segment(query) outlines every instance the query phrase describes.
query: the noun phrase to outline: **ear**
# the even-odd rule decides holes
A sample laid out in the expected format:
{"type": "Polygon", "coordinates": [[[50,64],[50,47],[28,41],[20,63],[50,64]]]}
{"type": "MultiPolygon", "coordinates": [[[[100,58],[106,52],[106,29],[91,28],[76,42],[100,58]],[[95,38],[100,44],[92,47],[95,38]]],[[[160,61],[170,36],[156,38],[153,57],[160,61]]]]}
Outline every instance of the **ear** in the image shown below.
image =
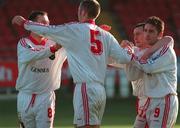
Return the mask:
{"type": "Polygon", "coordinates": [[[164,37],[163,36],[163,32],[160,32],[158,36],[160,38],[164,37]]]}
{"type": "Polygon", "coordinates": [[[82,12],[81,12],[83,17],[86,18],[87,18],[87,11],[83,9],[82,12]]]}

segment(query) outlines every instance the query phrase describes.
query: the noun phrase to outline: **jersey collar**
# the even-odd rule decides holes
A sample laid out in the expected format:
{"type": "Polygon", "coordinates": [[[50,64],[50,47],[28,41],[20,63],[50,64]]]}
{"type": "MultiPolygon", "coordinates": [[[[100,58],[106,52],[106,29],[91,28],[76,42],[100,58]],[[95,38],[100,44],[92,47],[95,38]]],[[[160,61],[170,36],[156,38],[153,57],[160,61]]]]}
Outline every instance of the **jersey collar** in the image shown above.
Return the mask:
{"type": "Polygon", "coordinates": [[[41,41],[40,43],[34,38],[30,35],[29,38],[32,42],[33,43],[36,45],[43,45],[43,47],[46,43],[48,39],[46,39],[46,38],[41,41]]]}
{"type": "MultiPolygon", "coordinates": [[[[111,26],[110,26],[103,24],[104,25],[100,25],[99,27],[106,31],[110,31],[111,30],[111,26]]],[[[84,23],[89,23],[95,25],[96,25],[95,22],[95,20],[91,19],[84,21],[84,23]]]]}
{"type": "Polygon", "coordinates": [[[95,20],[91,19],[84,21],[84,23],[88,23],[96,25],[95,24],[95,20]]]}

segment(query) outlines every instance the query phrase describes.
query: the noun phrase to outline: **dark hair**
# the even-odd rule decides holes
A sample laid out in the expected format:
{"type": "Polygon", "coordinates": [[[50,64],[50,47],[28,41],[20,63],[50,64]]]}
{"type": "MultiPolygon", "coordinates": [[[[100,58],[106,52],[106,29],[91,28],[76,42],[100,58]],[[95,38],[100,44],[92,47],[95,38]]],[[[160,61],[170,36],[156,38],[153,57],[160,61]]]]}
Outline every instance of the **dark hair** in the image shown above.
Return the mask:
{"type": "Polygon", "coordinates": [[[32,11],[29,16],[28,19],[28,20],[35,21],[36,21],[38,16],[40,15],[45,16],[43,15],[48,15],[48,13],[43,11],[39,11],[35,10],[37,11],[32,11]]]}
{"type": "Polygon", "coordinates": [[[80,7],[82,10],[82,8],[86,10],[88,14],[88,18],[93,18],[93,19],[98,17],[99,14],[101,10],[100,3],[99,5],[98,1],[94,0],[84,0],[80,3],[80,7]]]}
{"type": "Polygon", "coordinates": [[[134,29],[140,27],[144,27],[145,23],[143,22],[137,24],[133,27],[134,29]]]}
{"type": "Polygon", "coordinates": [[[164,31],[164,21],[162,21],[159,17],[153,16],[149,17],[146,21],[145,24],[150,24],[156,27],[156,28],[158,32],[159,33],[164,31]]]}

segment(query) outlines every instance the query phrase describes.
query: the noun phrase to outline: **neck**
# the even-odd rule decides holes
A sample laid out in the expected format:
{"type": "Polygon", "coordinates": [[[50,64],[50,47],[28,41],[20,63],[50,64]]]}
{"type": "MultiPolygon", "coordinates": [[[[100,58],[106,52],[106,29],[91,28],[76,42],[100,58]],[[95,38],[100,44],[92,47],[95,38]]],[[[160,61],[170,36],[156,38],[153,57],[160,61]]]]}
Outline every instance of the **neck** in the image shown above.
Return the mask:
{"type": "Polygon", "coordinates": [[[95,21],[95,19],[89,18],[85,18],[81,20],[81,22],[94,21],[95,21]]]}
{"type": "Polygon", "coordinates": [[[31,36],[36,40],[37,40],[38,43],[42,43],[40,42],[45,38],[41,36],[34,33],[31,33],[30,36],[31,36]]]}
{"type": "Polygon", "coordinates": [[[83,22],[94,24],[95,24],[95,20],[93,19],[88,19],[83,22]]]}

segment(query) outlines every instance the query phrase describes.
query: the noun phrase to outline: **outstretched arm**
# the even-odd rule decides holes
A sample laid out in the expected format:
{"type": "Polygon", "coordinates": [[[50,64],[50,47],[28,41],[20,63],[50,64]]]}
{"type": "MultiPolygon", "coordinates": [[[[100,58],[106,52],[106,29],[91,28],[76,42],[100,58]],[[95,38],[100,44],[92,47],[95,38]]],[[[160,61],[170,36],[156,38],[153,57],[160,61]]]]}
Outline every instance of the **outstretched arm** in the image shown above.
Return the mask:
{"type": "Polygon", "coordinates": [[[75,34],[73,35],[73,34],[68,25],[47,25],[40,23],[29,21],[24,18],[25,17],[19,16],[15,16],[12,20],[12,24],[16,24],[20,26],[22,26],[27,30],[32,31],[38,34],[46,37],[49,38],[59,44],[63,46],[68,45],[68,46],[72,44],[68,44],[70,39],[69,40],[69,36],[70,34],[72,39],[72,36],[76,36],[75,35],[75,34]]]}
{"type": "Polygon", "coordinates": [[[174,68],[172,65],[174,61],[175,57],[174,51],[173,49],[173,41],[171,41],[172,43],[169,43],[168,46],[165,46],[163,47],[154,54],[153,55],[153,56],[148,59],[146,60],[148,61],[141,61],[135,60],[135,62],[136,66],[142,70],[147,73],[158,73],[166,71],[171,69],[174,68]]]}
{"type": "Polygon", "coordinates": [[[37,49],[28,44],[24,38],[22,38],[18,43],[18,51],[17,49],[18,57],[18,61],[21,63],[27,63],[38,60],[49,57],[50,56],[53,54],[60,48],[59,45],[54,45],[50,47],[46,48],[37,49]]]}
{"type": "Polygon", "coordinates": [[[12,24],[16,24],[20,26],[22,26],[26,21],[27,20],[23,17],[18,15],[16,16],[14,16],[12,20],[12,24]]]}
{"type": "Polygon", "coordinates": [[[171,41],[172,43],[172,39],[173,40],[171,36],[166,36],[164,37],[157,42],[157,43],[147,50],[146,51],[143,55],[140,60],[143,61],[147,60],[150,56],[163,46],[167,46],[171,41]]]}

